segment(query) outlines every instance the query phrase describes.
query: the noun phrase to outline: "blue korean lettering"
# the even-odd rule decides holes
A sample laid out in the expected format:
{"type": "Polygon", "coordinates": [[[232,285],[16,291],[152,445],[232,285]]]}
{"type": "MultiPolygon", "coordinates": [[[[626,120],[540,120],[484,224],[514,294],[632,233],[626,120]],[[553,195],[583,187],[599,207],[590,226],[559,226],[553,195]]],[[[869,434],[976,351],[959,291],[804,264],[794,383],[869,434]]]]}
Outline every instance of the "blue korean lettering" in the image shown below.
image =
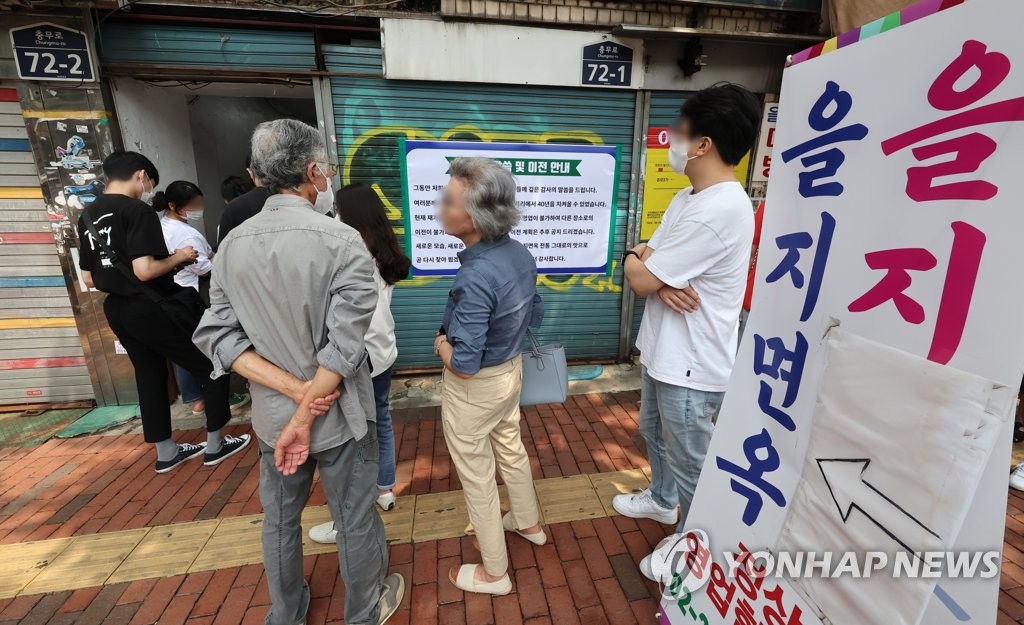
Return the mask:
{"type": "Polygon", "coordinates": [[[773,393],[773,387],[767,382],[763,380],[760,383],[760,388],[758,396],[758,405],[763,414],[771,418],[790,431],[795,431],[796,427],[792,418],[787,413],[771,404],[773,393]]]}
{"type": "Polygon", "coordinates": [[[824,91],[812,107],[808,115],[808,123],[812,129],[823,134],[781,152],[783,161],[787,163],[800,156],[805,170],[799,174],[799,192],[802,197],[840,196],[844,188],[840,182],[834,180],[845,159],[845,153],[833,145],[845,142],[862,140],[868,135],[868,128],[860,123],[834,128],[849,114],[853,104],[852,96],[833,81],[828,81],[824,91]],[[821,166],[813,169],[807,169],[815,165],[821,166]],[[828,112],[834,105],[834,111],[828,112]]]}
{"type": "MultiPolygon", "coordinates": [[[[803,323],[809,319],[815,308],[819,296],[837,220],[829,213],[824,210],[821,214],[822,225],[817,236],[817,244],[811,268],[800,319],[803,323]]],[[[774,283],[789,274],[794,287],[798,289],[804,288],[806,278],[798,266],[801,256],[800,250],[809,249],[815,241],[809,232],[797,232],[776,237],[776,244],[780,250],[787,251],[782,261],[766,278],[766,283],[774,283]]]]}
{"type": "Polygon", "coordinates": [[[763,494],[780,508],[786,506],[786,500],[781,491],[764,478],[764,474],[776,471],[780,466],[780,455],[773,445],[770,433],[763,428],[760,433],[752,435],[743,442],[743,450],[749,468],[745,468],[721,457],[716,457],[716,463],[718,468],[736,477],[729,482],[733,491],[747,499],[742,519],[747,526],[751,526],[756,522],[764,503],[763,494]],[[761,459],[758,455],[758,450],[764,450],[766,457],[761,459]]]}
{"type": "Polygon", "coordinates": [[[781,380],[787,383],[787,390],[783,403],[783,407],[790,407],[798,395],[809,344],[804,335],[799,330],[796,334],[795,347],[791,350],[787,349],[783,340],[779,337],[775,337],[766,339],[758,334],[754,334],[754,374],[759,375],[767,375],[776,380],[781,380]],[[768,363],[765,357],[770,349],[772,353],[771,359],[768,363]],[[789,369],[783,369],[783,363],[789,363],[789,369]]]}

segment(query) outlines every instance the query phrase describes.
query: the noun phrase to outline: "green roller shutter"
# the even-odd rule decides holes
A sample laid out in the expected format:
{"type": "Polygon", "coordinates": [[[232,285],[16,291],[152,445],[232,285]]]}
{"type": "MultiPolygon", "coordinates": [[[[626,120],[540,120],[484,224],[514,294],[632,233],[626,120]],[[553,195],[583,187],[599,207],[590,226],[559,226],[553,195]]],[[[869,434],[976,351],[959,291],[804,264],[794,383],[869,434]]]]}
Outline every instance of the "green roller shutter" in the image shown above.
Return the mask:
{"type": "MultiPolygon", "coordinates": [[[[392,223],[402,235],[402,199],[398,138],[476,141],[615,144],[619,146],[620,164],[614,246],[615,272],[610,276],[547,276],[540,279],[540,291],[546,305],[546,318],[539,336],[542,341],[562,341],[570,359],[613,359],[617,357],[622,287],[622,277],[618,259],[624,250],[629,197],[636,94],[630,91],[382,80],[379,48],[352,46],[324,46],[327,70],[366,77],[332,77],[331,86],[343,183],[361,182],[376,185],[391,213],[392,223]]],[[[440,324],[451,283],[451,278],[419,278],[398,284],[393,300],[400,368],[437,367],[431,342],[440,324]]]]}
{"type": "Polygon", "coordinates": [[[106,65],[128,65],[208,68],[212,71],[220,70],[312,71],[316,69],[316,54],[312,32],[187,26],[140,23],[116,23],[104,24],[99,31],[101,61],[106,65]]]}

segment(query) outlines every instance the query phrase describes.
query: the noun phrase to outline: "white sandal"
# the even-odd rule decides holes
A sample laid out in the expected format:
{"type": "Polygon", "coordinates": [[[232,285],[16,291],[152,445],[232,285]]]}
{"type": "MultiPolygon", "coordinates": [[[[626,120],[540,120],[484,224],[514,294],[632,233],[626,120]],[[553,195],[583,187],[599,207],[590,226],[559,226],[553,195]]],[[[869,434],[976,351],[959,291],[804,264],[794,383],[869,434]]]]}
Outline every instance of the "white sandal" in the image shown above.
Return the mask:
{"type": "Polygon", "coordinates": [[[515,533],[533,544],[541,547],[547,543],[547,537],[543,529],[539,532],[530,534],[525,534],[514,527],[511,517],[511,512],[502,517],[502,523],[503,527],[506,531],[515,533]]]}
{"type": "Polygon", "coordinates": [[[483,565],[476,564],[462,564],[458,570],[457,577],[453,579],[450,571],[449,578],[453,585],[462,590],[468,592],[496,595],[506,595],[510,593],[512,589],[512,583],[510,578],[507,573],[499,580],[495,582],[481,582],[476,580],[475,574],[476,568],[483,565]]]}

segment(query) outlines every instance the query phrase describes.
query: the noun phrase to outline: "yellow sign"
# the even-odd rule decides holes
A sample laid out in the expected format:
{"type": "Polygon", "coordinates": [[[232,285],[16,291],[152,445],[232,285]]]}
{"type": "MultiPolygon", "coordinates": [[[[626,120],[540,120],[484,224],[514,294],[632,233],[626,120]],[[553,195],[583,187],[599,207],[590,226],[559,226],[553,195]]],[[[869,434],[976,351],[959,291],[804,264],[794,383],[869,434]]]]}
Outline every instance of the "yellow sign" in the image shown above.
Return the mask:
{"type": "MultiPolygon", "coordinates": [[[[648,132],[642,211],[640,222],[640,241],[649,240],[661,222],[663,216],[672,198],[681,190],[692,185],[685,175],[676,174],[668,163],[668,133],[666,128],[657,128],[651,127],[648,132]]],[[[735,168],[736,178],[746,189],[750,155],[748,153],[735,168]]]]}

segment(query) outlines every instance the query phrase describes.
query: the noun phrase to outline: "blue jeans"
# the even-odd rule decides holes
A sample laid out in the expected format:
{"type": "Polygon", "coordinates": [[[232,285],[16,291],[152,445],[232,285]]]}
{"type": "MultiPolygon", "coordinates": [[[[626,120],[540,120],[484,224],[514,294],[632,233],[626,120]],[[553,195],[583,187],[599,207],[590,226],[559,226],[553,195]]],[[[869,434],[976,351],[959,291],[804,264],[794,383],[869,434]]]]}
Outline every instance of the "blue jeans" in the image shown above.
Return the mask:
{"type": "Polygon", "coordinates": [[[377,484],[378,490],[389,490],[395,487],[396,481],[396,467],[395,444],[389,396],[394,368],[390,368],[380,374],[372,378],[374,393],[376,400],[376,427],[379,450],[379,466],[377,484]]]}
{"type": "Polygon", "coordinates": [[[175,369],[182,398],[183,404],[191,404],[203,398],[199,381],[190,373],[179,365],[175,365],[175,369]]]}
{"type": "Polygon", "coordinates": [[[645,441],[652,474],[650,489],[653,501],[664,508],[681,507],[679,531],[683,531],[697,483],[710,442],[714,426],[724,393],[702,391],[657,381],[649,375],[647,369],[642,368],[641,405],[639,419],[639,430],[645,441]]]}

